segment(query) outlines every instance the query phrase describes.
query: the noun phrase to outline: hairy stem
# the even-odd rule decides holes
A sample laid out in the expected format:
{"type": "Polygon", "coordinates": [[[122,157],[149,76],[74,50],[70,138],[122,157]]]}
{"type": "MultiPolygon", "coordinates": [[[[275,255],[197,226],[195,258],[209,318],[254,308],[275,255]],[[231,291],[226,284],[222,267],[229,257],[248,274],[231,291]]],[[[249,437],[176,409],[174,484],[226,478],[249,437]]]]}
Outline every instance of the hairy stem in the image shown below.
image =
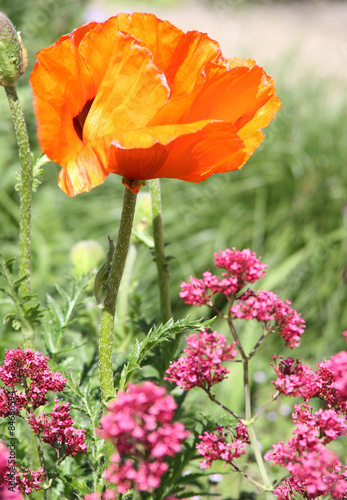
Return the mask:
{"type": "MultiPolygon", "coordinates": [[[[20,294],[22,298],[30,294],[30,269],[31,247],[31,208],[32,200],[33,166],[28,135],[24,116],[15,86],[6,86],[5,89],[11,112],[18,146],[21,166],[20,173],[21,177],[20,186],[20,245],[19,268],[20,277],[27,277],[23,281],[20,287],[20,294]]],[[[34,331],[32,328],[28,331],[23,331],[23,338],[25,347],[34,347],[34,331]]]]}
{"type": "Polygon", "coordinates": [[[169,285],[170,281],[169,266],[165,253],[163,233],[163,229],[161,203],[160,184],[159,179],[154,179],[149,181],[149,184],[151,196],[152,209],[153,229],[153,235],[155,246],[155,256],[158,276],[160,299],[160,303],[161,319],[162,323],[167,323],[172,316],[169,285]]]}
{"type": "MultiPolygon", "coordinates": [[[[129,189],[125,187],[123,202],[123,206],[118,233],[117,241],[111,266],[107,280],[105,284],[106,290],[106,296],[101,316],[100,338],[99,345],[99,373],[102,401],[105,408],[109,400],[116,398],[113,378],[112,361],[112,356],[114,336],[114,326],[117,297],[124,269],[129,247],[137,196],[129,189]]],[[[105,444],[106,450],[106,466],[108,466],[111,455],[116,451],[111,443],[107,441],[105,444]]]]}
{"type": "Polygon", "coordinates": [[[129,246],[136,202],[136,194],[132,193],[128,188],[125,188],[123,202],[123,206],[115,251],[106,284],[106,296],[103,310],[102,308],[100,335],[99,352],[99,371],[102,399],[105,406],[110,399],[115,398],[115,392],[113,380],[112,363],[112,357],[114,333],[114,323],[117,297],[120,284],[124,269],[129,246]]]}

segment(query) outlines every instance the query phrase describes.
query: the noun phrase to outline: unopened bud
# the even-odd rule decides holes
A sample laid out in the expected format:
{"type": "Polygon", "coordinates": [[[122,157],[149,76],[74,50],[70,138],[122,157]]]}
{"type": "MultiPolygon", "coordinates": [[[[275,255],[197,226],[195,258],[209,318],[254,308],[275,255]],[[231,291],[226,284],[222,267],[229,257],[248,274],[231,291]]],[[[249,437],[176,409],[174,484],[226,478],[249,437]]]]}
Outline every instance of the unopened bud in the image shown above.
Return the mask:
{"type": "Polygon", "coordinates": [[[25,71],[28,65],[28,58],[27,53],[22,43],[20,33],[16,31],[12,23],[4,13],[0,12],[0,85],[7,86],[12,86],[25,71]]]}

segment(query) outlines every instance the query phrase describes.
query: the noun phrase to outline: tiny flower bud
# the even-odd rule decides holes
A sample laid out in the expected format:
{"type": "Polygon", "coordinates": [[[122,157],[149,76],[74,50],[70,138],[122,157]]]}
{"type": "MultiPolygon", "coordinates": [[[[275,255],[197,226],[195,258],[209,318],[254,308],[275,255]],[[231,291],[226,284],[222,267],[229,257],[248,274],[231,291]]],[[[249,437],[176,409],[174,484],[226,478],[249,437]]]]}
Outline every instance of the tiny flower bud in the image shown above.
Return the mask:
{"type": "Polygon", "coordinates": [[[3,86],[10,86],[14,84],[27,68],[28,64],[28,60],[27,53],[21,41],[20,33],[16,31],[12,23],[4,13],[0,12],[0,84],[3,86]]]}

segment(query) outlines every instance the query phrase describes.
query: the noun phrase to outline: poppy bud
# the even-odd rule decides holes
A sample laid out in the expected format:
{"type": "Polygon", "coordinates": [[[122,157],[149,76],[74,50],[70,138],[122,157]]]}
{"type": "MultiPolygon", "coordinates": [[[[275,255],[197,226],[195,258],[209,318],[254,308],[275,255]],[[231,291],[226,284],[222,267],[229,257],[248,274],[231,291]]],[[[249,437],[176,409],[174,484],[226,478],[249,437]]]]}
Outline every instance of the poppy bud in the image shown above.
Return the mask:
{"type": "Polygon", "coordinates": [[[28,64],[28,60],[27,53],[22,43],[20,33],[16,31],[12,23],[4,13],[0,12],[0,85],[5,86],[10,86],[14,84],[27,68],[28,64]]]}

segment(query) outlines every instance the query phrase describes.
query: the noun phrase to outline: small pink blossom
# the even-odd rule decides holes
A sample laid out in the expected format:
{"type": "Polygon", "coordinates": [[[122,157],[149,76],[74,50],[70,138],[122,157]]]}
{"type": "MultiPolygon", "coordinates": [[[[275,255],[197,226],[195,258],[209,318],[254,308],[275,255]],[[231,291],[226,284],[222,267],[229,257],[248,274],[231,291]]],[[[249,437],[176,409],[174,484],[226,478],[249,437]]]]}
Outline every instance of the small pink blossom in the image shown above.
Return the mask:
{"type": "Polygon", "coordinates": [[[186,338],[187,346],[183,351],[188,356],[182,356],[176,361],[171,363],[164,379],[175,383],[185,390],[188,390],[194,387],[201,387],[209,391],[211,386],[224,380],[229,372],[221,363],[226,360],[236,358],[237,352],[234,347],[235,342],[227,346],[225,336],[216,332],[209,333],[207,330],[203,330],[196,334],[192,334],[186,338]]]}
{"type": "Polygon", "coordinates": [[[254,319],[260,322],[264,322],[266,326],[267,330],[276,332],[284,338],[285,342],[291,349],[300,345],[300,337],[304,332],[305,326],[305,322],[297,312],[291,308],[291,302],[286,300],[285,304],[277,295],[272,292],[259,290],[256,293],[248,289],[245,293],[240,296],[237,304],[233,305],[230,309],[231,314],[235,317],[247,320],[254,319]]]}
{"type": "Polygon", "coordinates": [[[131,488],[141,491],[151,491],[159,487],[161,478],[168,468],[165,458],[173,456],[180,451],[182,441],[187,438],[189,434],[181,422],[172,422],[176,405],[174,399],[166,393],[165,389],[149,381],[138,385],[130,384],[126,391],[120,391],[116,399],[108,405],[107,412],[100,422],[99,436],[110,440],[115,444],[117,451],[111,458],[111,463],[105,474],[105,479],[117,484],[118,493],[123,493],[131,488]]]}
{"type": "Polygon", "coordinates": [[[84,430],[73,427],[74,421],[71,416],[69,407],[71,403],[65,403],[59,404],[59,400],[56,398],[54,410],[48,415],[44,412],[38,416],[31,414],[28,417],[28,421],[35,435],[39,435],[43,441],[58,449],[58,455],[61,456],[64,454],[74,456],[78,453],[85,453],[87,449],[85,442],[84,430]]]}
{"type": "Polygon", "coordinates": [[[224,468],[227,464],[231,464],[235,458],[239,458],[242,454],[246,453],[245,448],[245,444],[250,444],[248,433],[245,426],[239,422],[234,430],[234,431],[224,427],[217,427],[214,432],[209,432],[205,431],[203,435],[199,435],[201,442],[196,445],[199,454],[203,456],[204,460],[200,461],[200,468],[205,469],[211,467],[213,461],[222,460],[225,462],[224,468]],[[227,440],[229,437],[230,441],[227,440]]]}

